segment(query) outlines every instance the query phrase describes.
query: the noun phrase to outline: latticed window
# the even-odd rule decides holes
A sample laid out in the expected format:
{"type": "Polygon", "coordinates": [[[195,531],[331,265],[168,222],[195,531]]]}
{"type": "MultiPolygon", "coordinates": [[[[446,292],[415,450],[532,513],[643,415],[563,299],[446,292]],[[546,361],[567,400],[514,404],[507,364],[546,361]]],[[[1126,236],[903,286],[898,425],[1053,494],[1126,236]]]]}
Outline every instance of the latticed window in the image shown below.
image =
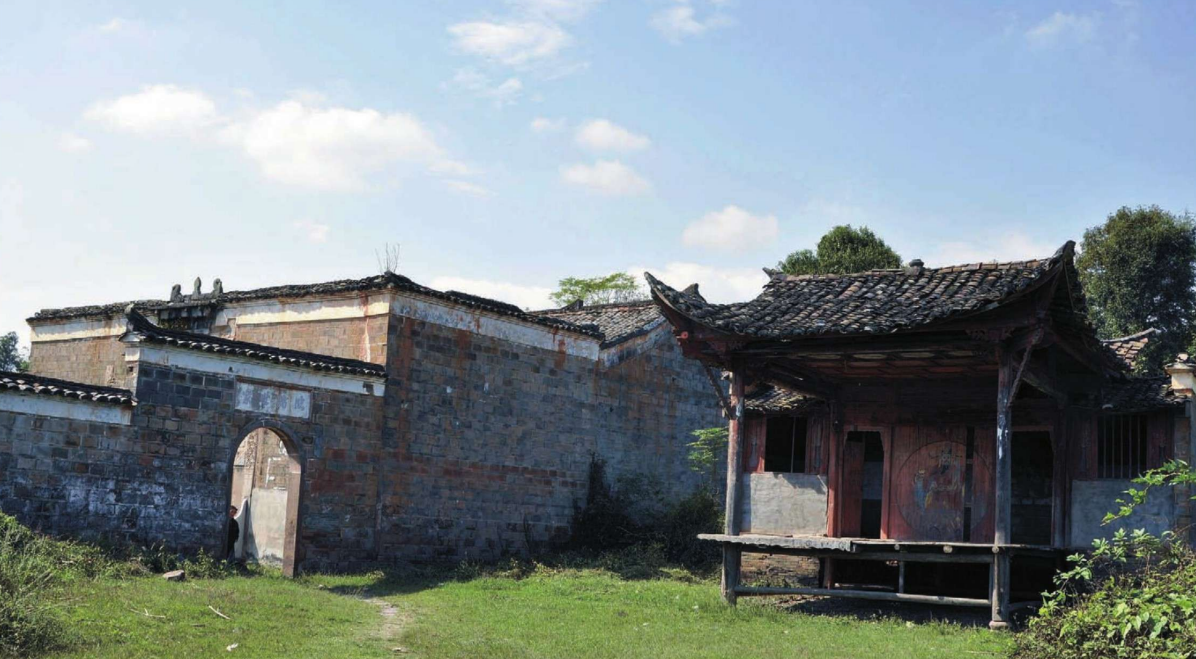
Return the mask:
{"type": "Polygon", "coordinates": [[[1133,479],[1147,469],[1148,443],[1148,430],[1147,416],[1143,414],[1125,414],[1100,417],[1098,421],[1097,452],[1097,478],[1112,479],[1133,479]]]}

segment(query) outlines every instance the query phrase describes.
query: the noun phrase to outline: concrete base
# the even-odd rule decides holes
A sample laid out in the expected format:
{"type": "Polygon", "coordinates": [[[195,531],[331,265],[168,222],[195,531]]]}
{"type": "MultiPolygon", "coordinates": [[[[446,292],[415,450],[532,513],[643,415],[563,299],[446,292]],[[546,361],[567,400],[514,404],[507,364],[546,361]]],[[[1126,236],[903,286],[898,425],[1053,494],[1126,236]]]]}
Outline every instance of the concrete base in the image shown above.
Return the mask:
{"type": "Polygon", "coordinates": [[[989,625],[989,629],[993,631],[1007,631],[1009,628],[1009,623],[1001,621],[990,621],[989,625]]]}

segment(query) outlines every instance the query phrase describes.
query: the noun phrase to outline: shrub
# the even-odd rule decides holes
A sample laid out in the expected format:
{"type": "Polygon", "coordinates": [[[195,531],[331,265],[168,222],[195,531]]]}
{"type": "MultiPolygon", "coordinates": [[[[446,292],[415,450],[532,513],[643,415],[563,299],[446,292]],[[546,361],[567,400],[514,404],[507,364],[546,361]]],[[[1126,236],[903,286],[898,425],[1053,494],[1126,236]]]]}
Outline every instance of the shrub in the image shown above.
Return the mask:
{"type": "MultiPolygon", "coordinates": [[[[1022,659],[1058,658],[1065,659],[1094,659],[1109,657],[1139,659],[1196,657],[1196,556],[1177,535],[1168,532],[1160,539],[1140,529],[1128,534],[1124,529],[1116,531],[1111,540],[1098,539],[1091,554],[1068,557],[1074,567],[1056,576],[1057,590],[1044,594],[1044,604],[1037,616],[1031,619],[1026,632],[1018,636],[1015,657],[1022,659]]],[[[1105,524],[1129,516],[1145,499],[1147,490],[1153,487],[1191,484],[1196,477],[1184,462],[1175,461],[1134,480],[1145,488],[1128,490],[1126,499],[1117,501],[1121,508],[1106,517],[1105,524]]]]}
{"type": "Polygon", "coordinates": [[[572,535],[568,546],[571,550],[586,552],[618,552],[634,547],[656,551],[667,560],[695,570],[707,568],[714,564],[720,555],[716,545],[697,539],[698,533],[716,533],[722,527],[722,506],[709,490],[699,489],[676,501],[666,502],[659,500],[660,495],[633,478],[618,488],[612,488],[606,477],[605,463],[596,456],[591,459],[588,490],[585,504],[575,510],[572,526],[572,535]],[[653,515],[638,517],[631,513],[637,510],[653,510],[653,515]],[[642,498],[655,498],[648,502],[642,498]]]}

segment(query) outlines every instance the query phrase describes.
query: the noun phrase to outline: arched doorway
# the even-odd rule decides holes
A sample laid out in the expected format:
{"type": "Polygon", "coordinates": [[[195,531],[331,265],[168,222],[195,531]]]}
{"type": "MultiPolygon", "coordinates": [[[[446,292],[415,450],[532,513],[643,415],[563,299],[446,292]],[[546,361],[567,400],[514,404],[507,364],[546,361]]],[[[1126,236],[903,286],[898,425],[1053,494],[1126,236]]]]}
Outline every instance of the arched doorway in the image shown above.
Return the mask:
{"type": "Polygon", "coordinates": [[[236,518],[239,528],[239,537],[231,550],[238,560],[280,567],[286,576],[294,576],[296,559],[296,542],[298,527],[299,496],[302,476],[299,455],[293,442],[282,433],[272,428],[259,427],[247,433],[239,443],[233,459],[230,492],[230,505],[237,508],[236,518]]]}

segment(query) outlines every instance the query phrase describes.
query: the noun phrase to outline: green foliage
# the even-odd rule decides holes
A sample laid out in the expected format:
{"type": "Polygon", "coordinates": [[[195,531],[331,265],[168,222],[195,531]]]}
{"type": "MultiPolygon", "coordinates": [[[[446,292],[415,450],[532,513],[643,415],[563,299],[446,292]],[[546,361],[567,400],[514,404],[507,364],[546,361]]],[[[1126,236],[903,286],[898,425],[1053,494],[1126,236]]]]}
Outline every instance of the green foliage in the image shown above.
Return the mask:
{"type": "Polygon", "coordinates": [[[1191,215],[1176,215],[1155,206],[1133,208],[1123,207],[1108,216],[1106,222],[1085,232],[1076,265],[1088,302],[1090,318],[1103,339],[1132,334],[1152,327],[1160,330],[1160,335],[1151,341],[1140,357],[1138,368],[1142,370],[1158,369],[1193,341],[1192,311],[1196,306],[1196,226],[1191,215]]]}
{"type": "Polygon", "coordinates": [[[635,479],[626,480],[616,489],[607,480],[604,461],[595,455],[591,461],[586,504],[575,510],[569,549],[590,554],[626,550],[633,547],[650,548],[660,551],[666,559],[693,569],[702,569],[713,565],[719,555],[717,546],[697,539],[698,533],[717,533],[722,526],[722,506],[707,489],[699,489],[676,501],[662,501],[635,479]]]}
{"type": "Polygon", "coordinates": [[[710,473],[716,468],[720,460],[725,459],[728,442],[728,428],[723,426],[696,430],[691,433],[696,439],[688,444],[688,459],[691,470],[701,473],[710,473]]]}
{"type": "Polygon", "coordinates": [[[588,305],[635,301],[647,298],[645,290],[635,278],[626,273],[618,272],[604,276],[585,278],[568,277],[559,281],[557,290],[549,296],[557,304],[564,306],[579,300],[588,305]]]}
{"type": "Polygon", "coordinates": [[[18,335],[14,332],[10,332],[0,336],[0,371],[9,371],[26,372],[29,367],[27,356],[20,348],[18,341],[18,335]]]}
{"type": "Polygon", "coordinates": [[[817,274],[843,274],[856,273],[874,269],[896,268],[901,266],[901,257],[867,227],[853,228],[849,224],[832,227],[819,241],[816,252],[806,249],[793,252],[776,266],[783,272],[792,275],[817,274]]]}
{"type": "MultiPolygon", "coordinates": [[[[1196,556],[1181,539],[1169,531],[1161,539],[1140,529],[1129,532],[1120,528],[1110,540],[1096,539],[1091,554],[1077,554],[1067,558],[1073,567],[1055,576],[1057,590],[1044,594],[1044,605],[1023,634],[1019,635],[1015,656],[1019,659],[1125,657],[1136,659],[1161,658],[1192,658],[1196,652],[1196,556]]],[[[1172,461],[1160,469],[1152,470],[1133,482],[1144,487],[1127,490],[1127,498],[1118,500],[1119,510],[1106,516],[1104,524],[1130,516],[1152,487],[1196,484],[1196,475],[1182,461],[1172,461]]]]}
{"type": "Polygon", "coordinates": [[[36,533],[23,526],[13,517],[0,513],[0,656],[26,656],[70,643],[74,639],[62,622],[61,602],[68,588],[103,578],[120,578],[185,568],[189,578],[201,579],[228,576],[234,572],[233,566],[201,552],[193,557],[185,557],[159,547],[141,548],[130,546],[107,550],[87,543],[49,538],[36,533]]]}

